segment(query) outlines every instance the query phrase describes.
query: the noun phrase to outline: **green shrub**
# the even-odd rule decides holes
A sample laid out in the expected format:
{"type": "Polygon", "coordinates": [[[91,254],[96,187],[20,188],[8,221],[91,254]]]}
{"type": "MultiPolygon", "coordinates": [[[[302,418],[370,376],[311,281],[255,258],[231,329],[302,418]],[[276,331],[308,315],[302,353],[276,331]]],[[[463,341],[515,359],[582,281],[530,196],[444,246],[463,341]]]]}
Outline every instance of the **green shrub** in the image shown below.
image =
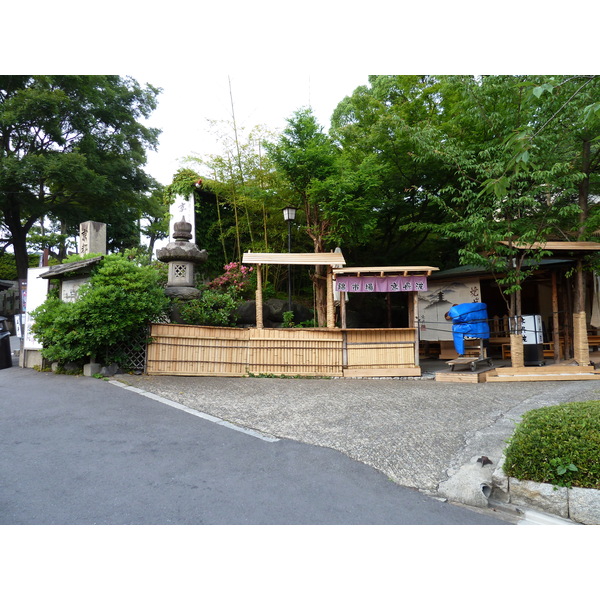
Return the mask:
{"type": "Polygon", "coordinates": [[[520,479],[553,484],[558,486],[591,488],[600,489],[600,401],[572,403],[538,409],[526,413],[516,428],[507,448],[504,469],[506,475],[520,479]]]}
{"type": "Polygon", "coordinates": [[[104,363],[119,362],[123,359],[122,345],[131,342],[148,323],[159,318],[168,307],[168,301],[159,282],[159,274],[151,267],[140,267],[120,255],[109,255],[94,269],[90,281],[79,289],[77,301],[66,303],[51,295],[33,314],[35,321],[32,331],[43,346],[42,355],[48,360],[60,363],[86,361],[92,358],[104,363]]]}
{"type": "Polygon", "coordinates": [[[200,298],[187,301],[176,301],[182,319],[186,324],[195,325],[220,326],[235,326],[235,310],[241,302],[238,296],[226,291],[220,292],[209,289],[205,289],[200,298]]]}

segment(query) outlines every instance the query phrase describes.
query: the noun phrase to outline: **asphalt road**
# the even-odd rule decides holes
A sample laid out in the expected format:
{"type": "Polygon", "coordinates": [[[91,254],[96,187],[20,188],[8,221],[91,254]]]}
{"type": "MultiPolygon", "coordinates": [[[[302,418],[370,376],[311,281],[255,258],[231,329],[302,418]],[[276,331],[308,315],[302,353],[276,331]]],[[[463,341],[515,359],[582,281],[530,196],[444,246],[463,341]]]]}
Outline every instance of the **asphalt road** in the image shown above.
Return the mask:
{"type": "Polygon", "coordinates": [[[281,439],[273,441],[214,423],[98,379],[57,375],[14,367],[0,370],[0,524],[453,524],[504,524],[494,517],[440,501],[415,490],[395,484],[381,472],[332,449],[281,439]]]}

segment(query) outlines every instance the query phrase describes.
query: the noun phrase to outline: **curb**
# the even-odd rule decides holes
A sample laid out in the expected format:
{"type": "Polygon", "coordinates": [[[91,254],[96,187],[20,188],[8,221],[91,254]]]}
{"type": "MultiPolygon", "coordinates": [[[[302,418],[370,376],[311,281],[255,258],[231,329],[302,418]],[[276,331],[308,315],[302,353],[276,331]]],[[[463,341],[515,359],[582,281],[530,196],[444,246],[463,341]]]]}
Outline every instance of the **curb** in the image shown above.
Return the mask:
{"type": "MultiPolygon", "coordinates": [[[[571,523],[590,525],[600,525],[600,490],[596,489],[557,487],[551,484],[528,481],[506,476],[503,470],[504,456],[496,468],[492,476],[492,489],[490,498],[495,501],[518,508],[525,513],[530,512],[526,507],[539,512],[548,514],[571,523]]],[[[537,524],[544,524],[543,519],[537,524]]]]}

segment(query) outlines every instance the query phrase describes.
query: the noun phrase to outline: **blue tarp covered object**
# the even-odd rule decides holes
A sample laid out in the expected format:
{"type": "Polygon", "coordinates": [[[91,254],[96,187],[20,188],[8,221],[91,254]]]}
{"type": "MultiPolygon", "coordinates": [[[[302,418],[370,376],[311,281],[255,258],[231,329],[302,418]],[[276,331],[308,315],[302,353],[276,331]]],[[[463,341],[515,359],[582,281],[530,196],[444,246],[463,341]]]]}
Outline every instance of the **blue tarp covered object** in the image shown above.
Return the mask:
{"type": "Polygon", "coordinates": [[[453,306],[448,312],[448,316],[452,319],[453,324],[452,328],[454,344],[456,350],[459,355],[464,355],[464,338],[468,337],[482,339],[489,339],[490,335],[487,312],[487,306],[483,303],[464,303],[453,306]]]}

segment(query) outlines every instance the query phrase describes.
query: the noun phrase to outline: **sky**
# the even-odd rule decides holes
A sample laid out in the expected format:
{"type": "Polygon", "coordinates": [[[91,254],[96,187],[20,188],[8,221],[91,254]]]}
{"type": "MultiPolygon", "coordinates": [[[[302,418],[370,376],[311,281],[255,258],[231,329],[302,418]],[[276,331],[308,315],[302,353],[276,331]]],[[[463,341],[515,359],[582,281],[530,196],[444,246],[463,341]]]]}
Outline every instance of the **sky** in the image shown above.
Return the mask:
{"type": "Polygon", "coordinates": [[[501,6],[474,0],[441,1],[408,4],[390,0],[372,0],[365,6],[334,0],[306,0],[301,4],[262,0],[224,0],[217,2],[174,0],[162,5],[125,0],[105,0],[98,11],[84,12],[77,0],[34,1],[8,4],[3,10],[3,21],[8,24],[31,23],[30,36],[17,26],[4,28],[0,73],[54,73],[131,75],[141,84],[148,83],[163,89],[158,107],[147,124],[162,129],[158,151],[148,155],[147,171],[160,182],[169,185],[183,157],[196,153],[202,155],[216,152],[218,147],[208,130],[208,120],[232,120],[229,79],[237,125],[249,129],[262,123],[270,129],[281,129],[296,109],[311,105],[319,121],[327,131],[334,107],[357,87],[367,83],[367,74],[407,74],[580,73],[594,71],[596,54],[593,36],[581,34],[581,15],[592,17],[591,0],[571,0],[568,11],[540,10],[538,3],[504,0],[501,6]]]}
{"type": "Polygon", "coordinates": [[[144,124],[162,129],[157,152],[148,152],[147,172],[164,185],[170,184],[176,171],[183,166],[181,159],[191,155],[206,155],[219,152],[219,144],[208,122],[213,120],[232,122],[232,108],[238,130],[244,129],[248,132],[257,125],[265,125],[269,130],[280,131],[286,126],[286,121],[297,109],[308,106],[312,108],[320,124],[327,130],[332,113],[339,102],[357,87],[368,83],[368,75],[357,73],[328,74],[294,72],[239,74],[222,72],[209,74],[193,79],[180,74],[165,74],[142,71],[127,73],[141,84],[149,83],[164,90],[158,97],[158,107],[144,124]]]}

